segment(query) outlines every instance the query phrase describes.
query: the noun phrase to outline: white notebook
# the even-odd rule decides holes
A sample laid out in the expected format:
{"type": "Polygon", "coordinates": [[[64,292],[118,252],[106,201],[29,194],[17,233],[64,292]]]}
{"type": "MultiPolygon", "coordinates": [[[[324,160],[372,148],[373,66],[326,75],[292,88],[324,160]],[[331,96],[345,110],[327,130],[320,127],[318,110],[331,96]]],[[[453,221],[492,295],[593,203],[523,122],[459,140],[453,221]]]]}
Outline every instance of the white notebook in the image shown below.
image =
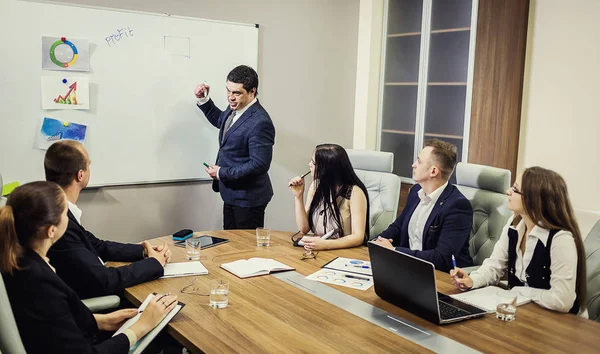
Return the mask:
{"type": "MultiPolygon", "coordinates": [[[[501,293],[508,294],[517,294],[495,286],[489,286],[473,290],[462,293],[451,295],[450,296],[469,304],[485,309],[488,313],[492,313],[496,311],[497,301],[497,294],[501,293]]],[[[518,295],[517,300],[517,306],[525,304],[532,300],[522,295],[518,295]]]]}
{"type": "Polygon", "coordinates": [[[182,277],[187,276],[200,275],[204,275],[208,274],[208,270],[204,267],[202,263],[198,261],[193,261],[189,262],[169,263],[164,268],[164,274],[162,278],[182,277]]]}
{"type": "MultiPolygon", "coordinates": [[[[138,340],[134,346],[129,349],[129,354],[140,354],[150,343],[156,336],[186,304],[179,302],[165,317],[158,325],[147,334],[143,337],[138,339],[138,340]]],[[[124,323],[113,335],[113,337],[123,332],[134,324],[139,319],[142,314],[138,312],[138,314],[124,323]]],[[[143,311],[147,305],[150,301],[156,294],[149,294],[146,299],[137,310],[143,311]]]]}
{"type": "Polygon", "coordinates": [[[222,264],[220,267],[232,273],[240,278],[244,278],[269,274],[269,273],[274,272],[294,270],[295,269],[273,259],[257,258],[251,258],[247,260],[239,260],[232,262],[222,264]]]}

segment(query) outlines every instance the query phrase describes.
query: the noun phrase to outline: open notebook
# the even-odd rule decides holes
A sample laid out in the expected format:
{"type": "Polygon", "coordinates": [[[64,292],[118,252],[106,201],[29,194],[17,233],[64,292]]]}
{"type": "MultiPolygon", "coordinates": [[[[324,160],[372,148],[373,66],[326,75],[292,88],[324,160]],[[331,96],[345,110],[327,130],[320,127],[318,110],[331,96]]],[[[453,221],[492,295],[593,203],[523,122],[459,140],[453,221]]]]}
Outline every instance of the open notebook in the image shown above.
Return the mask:
{"type": "Polygon", "coordinates": [[[247,260],[239,260],[232,262],[222,264],[220,267],[232,273],[240,278],[244,278],[264,275],[274,272],[294,270],[295,269],[273,259],[257,258],[251,258],[247,260]]]}
{"type": "Polygon", "coordinates": [[[203,275],[208,274],[208,270],[204,267],[202,263],[198,261],[193,261],[189,262],[169,263],[164,268],[164,274],[162,278],[181,277],[186,276],[199,275],[203,275]]]}
{"type": "MultiPolygon", "coordinates": [[[[497,301],[497,294],[501,293],[508,294],[517,296],[517,294],[495,286],[488,286],[486,287],[472,290],[462,293],[451,295],[449,296],[469,304],[485,309],[488,313],[492,313],[496,311],[497,301]]],[[[525,304],[532,300],[522,295],[518,295],[517,300],[517,306],[525,304]]]]}
{"type": "MultiPolygon", "coordinates": [[[[140,354],[151,342],[158,334],[185,305],[184,303],[179,302],[165,317],[158,325],[147,334],[143,337],[138,339],[137,343],[129,349],[129,354],[140,354]]],[[[123,332],[130,327],[139,319],[142,314],[138,313],[137,315],[127,321],[115,332],[113,336],[115,336],[123,332]]],[[[150,301],[156,294],[149,294],[138,310],[142,312],[150,301]]]]}

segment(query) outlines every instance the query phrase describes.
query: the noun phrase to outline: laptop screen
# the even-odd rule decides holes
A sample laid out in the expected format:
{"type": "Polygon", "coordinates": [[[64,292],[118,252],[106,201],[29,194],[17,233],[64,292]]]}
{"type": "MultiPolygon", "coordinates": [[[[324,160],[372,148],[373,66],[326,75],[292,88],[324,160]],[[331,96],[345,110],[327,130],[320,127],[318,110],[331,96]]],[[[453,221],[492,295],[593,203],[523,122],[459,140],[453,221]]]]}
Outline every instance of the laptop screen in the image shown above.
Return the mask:
{"type": "Polygon", "coordinates": [[[439,322],[438,302],[434,268],[433,264],[403,253],[369,242],[368,247],[373,275],[374,287],[376,294],[383,299],[395,305],[427,320],[435,323],[439,322]]]}

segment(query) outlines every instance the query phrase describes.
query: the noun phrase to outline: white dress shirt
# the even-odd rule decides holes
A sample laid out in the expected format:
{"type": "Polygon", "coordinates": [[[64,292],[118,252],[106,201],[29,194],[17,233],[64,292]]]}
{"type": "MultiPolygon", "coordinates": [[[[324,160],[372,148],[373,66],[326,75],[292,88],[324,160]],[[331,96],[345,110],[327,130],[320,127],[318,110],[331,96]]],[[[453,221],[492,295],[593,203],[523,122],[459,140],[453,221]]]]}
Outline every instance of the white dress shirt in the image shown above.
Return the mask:
{"type": "MultiPolygon", "coordinates": [[[[69,209],[69,210],[73,215],[79,224],[82,225],[81,221],[82,211],[77,205],[72,203],[69,201],[67,201],[69,209]]],[[[105,265],[105,263],[99,256],[98,258],[103,265],[105,265]]]]}
{"type": "MultiPolygon", "coordinates": [[[[511,216],[492,252],[491,256],[484,261],[480,268],[470,274],[473,284],[473,288],[483,287],[492,284],[497,284],[508,267],[508,247],[509,243],[508,232],[509,227],[514,229],[518,232],[517,251],[517,257],[515,265],[515,276],[526,286],[516,286],[511,290],[532,299],[532,301],[546,308],[567,313],[571,309],[576,298],[577,258],[577,251],[574,238],[569,231],[561,230],[554,235],[550,251],[551,267],[550,290],[528,287],[526,271],[532,259],[536,245],[540,241],[546,246],[550,231],[536,225],[527,236],[524,255],[519,246],[526,231],[526,225],[523,220],[515,227],[511,226],[513,220],[511,216]]],[[[579,315],[587,318],[587,308],[580,311],[579,315]]]]}
{"type": "Polygon", "coordinates": [[[74,216],[78,223],[81,225],[81,220],[82,210],[78,208],[76,204],[74,204],[67,200],[69,209],[74,216]]]}
{"type": "Polygon", "coordinates": [[[449,183],[447,182],[428,195],[427,196],[422,188],[417,192],[420,201],[412,215],[408,225],[409,243],[410,250],[417,250],[422,251],[423,247],[422,242],[425,225],[432,211],[432,210],[443,191],[449,183]]]}
{"type": "MultiPolygon", "coordinates": [[[[257,98],[255,97],[252,101],[243,108],[241,110],[237,110],[235,115],[232,120],[230,127],[230,130],[232,126],[233,127],[234,123],[239,119],[246,110],[256,102],[257,102],[257,98]]],[[[206,103],[210,100],[210,95],[209,97],[208,95],[203,98],[199,98],[197,99],[197,103],[198,105],[202,105],[206,103]]],[[[217,170],[217,179],[220,179],[219,175],[220,167],[217,170]]]]}

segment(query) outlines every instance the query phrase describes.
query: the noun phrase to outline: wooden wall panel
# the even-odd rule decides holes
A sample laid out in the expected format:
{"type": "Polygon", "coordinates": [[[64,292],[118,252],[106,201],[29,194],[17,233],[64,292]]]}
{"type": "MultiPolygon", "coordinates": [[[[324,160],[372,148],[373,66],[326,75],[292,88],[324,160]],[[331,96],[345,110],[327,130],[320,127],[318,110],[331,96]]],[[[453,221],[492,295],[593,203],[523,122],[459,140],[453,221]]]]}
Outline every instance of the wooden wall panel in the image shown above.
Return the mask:
{"type": "Polygon", "coordinates": [[[476,43],[471,121],[468,162],[510,169],[514,180],[517,164],[524,71],[529,7],[529,0],[480,0],[479,4],[476,43]]]}

